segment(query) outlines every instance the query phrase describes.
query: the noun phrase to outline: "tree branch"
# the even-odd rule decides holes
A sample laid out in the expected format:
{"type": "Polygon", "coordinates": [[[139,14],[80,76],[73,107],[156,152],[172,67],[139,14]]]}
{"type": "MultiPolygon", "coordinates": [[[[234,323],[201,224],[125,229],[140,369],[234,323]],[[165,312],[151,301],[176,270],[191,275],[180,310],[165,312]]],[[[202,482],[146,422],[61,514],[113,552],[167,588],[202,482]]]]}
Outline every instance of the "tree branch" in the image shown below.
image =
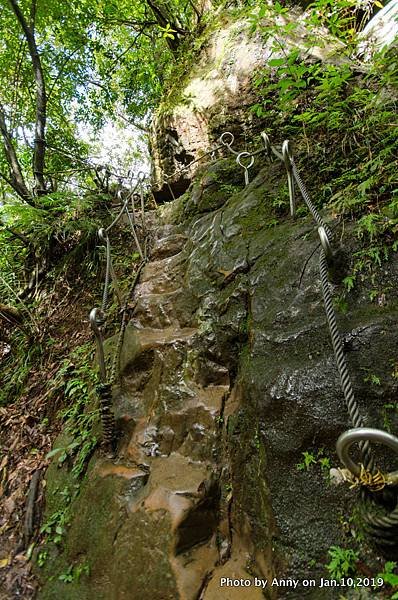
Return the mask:
{"type": "Polygon", "coordinates": [[[18,239],[23,242],[24,245],[30,249],[31,249],[32,245],[31,242],[28,237],[21,233],[16,231],[12,228],[6,227],[6,231],[18,239]]]}
{"type": "Polygon", "coordinates": [[[60,68],[57,75],[53,81],[51,87],[47,96],[47,100],[48,102],[50,98],[57,82],[62,74],[67,64],[78,51],[84,46],[86,42],[85,42],[80,45],[72,52],[67,56],[60,67],[60,68]]]}
{"type": "Polygon", "coordinates": [[[130,125],[138,129],[143,132],[143,133],[148,134],[150,130],[144,126],[134,121],[131,121],[122,114],[120,112],[116,112],[116,116],[120,118],[129,125],[130,125]]]}

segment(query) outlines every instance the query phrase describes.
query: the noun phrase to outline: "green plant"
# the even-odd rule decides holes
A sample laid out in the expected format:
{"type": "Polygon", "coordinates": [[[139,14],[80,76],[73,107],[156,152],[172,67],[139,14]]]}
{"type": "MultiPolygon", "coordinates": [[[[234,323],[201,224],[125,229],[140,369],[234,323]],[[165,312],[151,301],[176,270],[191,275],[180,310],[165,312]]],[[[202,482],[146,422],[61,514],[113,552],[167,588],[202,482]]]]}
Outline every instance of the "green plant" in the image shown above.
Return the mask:
{"type": "Polygon", "coordinates": [[[261,444],[260,443],[260,439],[258,430],[257,430],[254,437],[253,442],[255,447],[258,452],[260,449],[261,444]]]}
{"type": "Polygon", "coordinates": [[[397,563],[393,561],[387,561],[384,566],[383,572],[379,573],[376,577],[383,579],[384,583],[386,583],[394,589],[392,589],[393,595],[389,597],[392,600],[398,600],[398,574],[393,571],[397,569],[397,563]]]}
{"type": "Polygon", "coordinates": [[[329,473],[331,466],[331,462],[329,457],[324,456],[324,449],[320,448],[317,452],[310,452],[306,451],[302,452],[303,460],[302,462],[296,465],[296,469],[302,471],[308,471],[316,465],[319,465],[322,473],[325,479],[329,480],[329,473]]]}
{"type": "Polygon", "coordinates": [[[383,423],[383,427],[389,432],[393,431],[392,430],[392,424],[391,419],[395,414],[395,417],[398,413],[398,402],[393,402],[389,403],[385,403],[382,408],[383,423]]]}
{"type": "Polygon", "coordinates": [[[297,464],[296,466],[297,470],[306,470],[308,471],[311,466],[312,465],[316,464],[317,461],[315,456],[311,453],[304,451],[303,453],[302,451],[303,460],[302,462],[297,464]]]}
{"type": "Polygon", "coordinates": [[[73,462],[72,473],[75,477],[79,477],[85,469],[88,460],[97,444],[97,438],[95,430],[99,420],[99,408],[95,405],[96,401],[95,394],[95,386],[97,379],[96,373],[92,365],[93,346],[89,343],[78,347],[63,362],[52,384],[62,388],[67,402],[66,407],[60,412],[60,416],[65,424],[65,432],[71,436],[72,440],[67,446],[51,450],[46,457],[50,458],[56,456],[60,467],[69,457],[73,462]]]}
{"type": "Polygon", "coordinates": [[[240,191],[240,188],[237,186],[232,184],[222,183],[220,186],[220,191],[224,193],[228,196],[231,196],[240,191]]]}
{"type": "Polygon", "coordinates": [[[331,463],[330,458],[326,457],[322,457],[318,459],[318,462],[324,475],[328,477],[329,477],[329,472],[331,467],[331,463]]]}
{"type": "MultiPolygon", "coordinates": [[[[254,10],[252,21],[254,28],[273,40],[274,55],[266,68],[256,72],[253,79],[258,96],[251,110],[262,119],[270,137],[289,138],[295,141],[298,151],[295,157],[297,165],[306,169],[307,176],[313,167],[318,171],[308,178],[313,187],[315,203],[320,207],[325,204],[335,216],[354,221],[358,248],[353,251],[350,269],[343,281],[347,293],[360,283],[373,279],[375,273],[380,272],[384,264],[398,248],[398,193],[396,183],[395,166],[398,149],[398,126],[395,116],[397,96],[398,65],[394,49],[376,54],[366,73],[356,74],[352,63],[331,64],[321,63],[309,57],[312,46],[321,44],[310,34],[301,43],[302,49],[299,54],[296,46],[280,42],[295,36],[297,24],[293,22],[286,7],[277,4],[254,10]],[[300,166],[300,155],[306,147],[307,155],[300,166]],[[303,43],[308,45],[308,52],[302,47],[303,43]]],[[[317,0],[307,10],[307,30],[325,24],[333,34],[344,41],[348,53],[355,48],[357,31],[361,29],[365,17],[375,3],[371,2],[358,14],[358,4],[351,0],[317,0]]],[[[372,300],[378,299],[378,294],[372,293],[372,300]]]]}
{"type": "Polygon", "coordinates": [[[315,559],[310,559],[307,565],[308,568],[310,569],[316,566],[317,562],[315,559]]]}
{"type": "Polygon", "coordinates": [[[40,568],[42,568],[45,564],[48,558],[48,551],[44,550],[40,550],[37,556],[37,563],[40,568]]]}
{"type": "Polygon", "coordinates": [[[65,583],[70,583],[74,581],[78,582],[83,574],[89,575],[90,569],[88,564],[84,564],[80,565],[70,565],[65,572],[60,574],[58,578],[61,581],[65,583]]]}
{"type": "Polygon", "coordinates": [[[65,533],[70,518],[69,509],[72,502],[77,496],[79,491],[79,485],[77,485],[72,488],[66,487],[61,490],[57,490],[56,492],[59,496],[59,508],[50,515],[40,529],[40,533],[44,534],[47,541],[56,544],[60,544],[65,533]]]}
{"type": "MultiPolygon", "coordinates": [[[[373,373],[370,373],[370,372],[364,377],[363,381],[366,383],[370,383],[372,385],[379,386],[381,385],[381,381],[380,377],[373,373]]],[[[366,368],[361,370],[365,370],[366,372],[366,368]]]]}
{"type": "Polygon", "coordinates": [[[359,558],[359,552],[349,549],[345,549],[338,546],[331,546],[327,553],[331,559],[329,563],[325,565],[331,578],[338,580],[350,574],[354,574],[356,570],[356,564],[359,558]]]}

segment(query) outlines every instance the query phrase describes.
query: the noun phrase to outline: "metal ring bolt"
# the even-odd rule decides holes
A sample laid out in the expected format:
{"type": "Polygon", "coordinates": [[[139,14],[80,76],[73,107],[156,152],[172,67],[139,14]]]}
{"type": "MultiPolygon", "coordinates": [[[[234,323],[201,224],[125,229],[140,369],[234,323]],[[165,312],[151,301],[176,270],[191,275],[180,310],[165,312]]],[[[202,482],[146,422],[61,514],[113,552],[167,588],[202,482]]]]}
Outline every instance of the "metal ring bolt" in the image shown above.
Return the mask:
{"type": "Polygon", "coordinates": [[[261,132],[261,134],[260,135],[263,141],[264,145],[264,147],[269,158],[270,157],[272,156],[272,148],[269,136],[268,135],[266,132],[261,132]]]}
{"type": "Polygon", "coordinates": [[[108,240],[109,239],[108,234],[105,228],[100,228],[98,231],[98,236],[100,240],[106,244],[108,240]]]}
{"type": "Polygon", "coordinates": [[[220,136],[219,140],[222,144],[226,146],[230,146],[233,144],[234,140],[235,139],[233,134],[231,132],[227,131],[220,136]],[[229,142],[224,139],[228,136],[230,136],[230,140],[229,142]]]}
{"type": "Polygon", "coordinates": [[[290,206],[290,210],[292,218],[295,218],[296,208],[295,200],[294,183],[292,163],[292,153],[290,144],[289,140],[285,140],[282,145],[282,155],[283,159],[287,172],[288,183],[290,206]]]}
{"type": "MultiPolygon", "coordinates": [[[[353,461],[349,454],[350,449],[354,442],[369,441],[377,442],[392,448],[398,455],[398,438],[391,434],[384,431],[372,428],[355,428],[342,433],[339,437],[336,444],[336,450],[339,458],[348,470],[349,469],[354,476],[359,477],[362,467],[353,461]]],[[[395,471],[388,474],[387,478],[396,478],[398,475],[398,471],[395,471]]]]}
{"type": "Polygon", "coordinates": [[[254,157],[248,152],[242,152],[237,155],[236,161],[244,170],[245,185],[247,186],[249,183],[249,179],[248,170],[253,166],[254,162],[254,157]],[[245,157],[250,157],[250,160],[247,165],[242,162],[242,158],[247,158],[245,157]]]}

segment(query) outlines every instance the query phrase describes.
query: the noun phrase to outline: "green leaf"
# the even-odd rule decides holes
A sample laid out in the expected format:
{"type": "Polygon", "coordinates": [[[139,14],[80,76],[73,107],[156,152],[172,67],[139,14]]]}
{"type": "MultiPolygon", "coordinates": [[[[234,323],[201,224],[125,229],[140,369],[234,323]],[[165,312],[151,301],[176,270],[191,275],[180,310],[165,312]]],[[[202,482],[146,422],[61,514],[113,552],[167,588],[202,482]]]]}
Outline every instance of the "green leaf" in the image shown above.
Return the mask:
{"type": "Polygon", "coordinates": [[[268,65],[272,67],[277,67],[286,64],[286,60],[283,58],[274,58],[276,59],[271,59],[268,61],[268,65]]]}

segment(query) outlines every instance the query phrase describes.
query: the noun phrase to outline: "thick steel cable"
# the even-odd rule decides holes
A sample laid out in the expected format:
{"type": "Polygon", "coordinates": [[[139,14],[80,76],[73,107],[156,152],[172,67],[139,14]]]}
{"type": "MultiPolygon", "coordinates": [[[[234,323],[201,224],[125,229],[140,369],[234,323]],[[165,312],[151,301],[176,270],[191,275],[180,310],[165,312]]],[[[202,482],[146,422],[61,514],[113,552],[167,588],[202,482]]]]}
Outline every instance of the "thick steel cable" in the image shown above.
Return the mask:
{"type": "MultiPolygon", "coordinates": [[[[266,152],[270,158],[273,153],[280,161],[285,163],[289,175],[290,171],[294,177],[304,201],[318,226],[322,247],[319,260],[320,273],[325,310],[343,393],[351,421],[354,427],[363,427],[363,421],[359,411],[359,406],[355,398],[345,358],[343,346],[337,325],[329,283],[327,257],[332,255],[331,244],[333,237],[332,231],[322,218],[310,197],[298,170],[290,150],[288,141],[284,142],[281,153],[271,144],[268,136],[264,131],[261,135],[265,147],[252,153],[248,152],[242,153],[247,157],[253,157],[261,152],[266,152]]],[[[369,442],[360,442],[360,447],[363,465],[368,469],[372,469],[373,463],[369,442]]],[[[232,149],[234,138],[233,133],[225,132],[220,138],[222,145],[239,158],[243,155],[232,149]],[[229,134],[229,142],[224,140],[229,134]]],[[[294,190],[289,190],[290,197],[294,194],[294,190]]]]}
{"type": "MultiPolygon", "coordinates": [[[[328,274],[328,265],[326,252],[326,248],[330,249],[333,236],[332,232],[319,213],[317,209],[311,200],[305,185],[299,173],[293,157],[289,154],[289,158],[294,178],[300,190],[302,196],[315,221],[320,228],[319,232],[321,239],[322,247],[319,257],[319,266],[322,290],[326,316],[328,324],[333,348],[340,379],[341,385],[347,408],[352,423],[355,428],[363,427],[363,419],[359,412],[359,405],[355,398],[345,357],[343,344],[338,329],[333,303],[328,274]]],[[[361,442],[359,445],[361,453],[362,461],[366,469],[372,469],[373,463],[369,442],[361,442]]]]}
{"type": "MultiPolygon", "coordinates": [[[[371,511],[366,512],[363,516],[366,523],[366,528],[369,534],[378,546],[382,549],[394,548],[396,553],[398,533],[398,501],[395,509],[387,515],[379,516],[374,512],[373,505],[371,511]]],[[[369,501],[366,497],[365,502],[369,509],[369,501]]]]}
{"type": "Polygon", "coordinates": [[[131,192],[130,190],[122,206],[122,207],[115,219],[112,222],[104,231],[108,232],[118,223],[126,209],[131,197],[132,197],[138,186],[140,182],[140,180],[138,180],[135,186],[131,192]]]}
{"type": "Polygon", "coordinates": [[[103,444],[107,447],[112,448],[115,437],[116,425],[114,416],[112,412],[112,386],[116,377],[117,363],[119,359],[125,331],[127,324],[127,309],[129,297],[132,294],[142,268],[146,261],[139,242],[128,208],[128,204],[138,186],[141,186],[141,201],[142,216],[144,220],[143,189],[143,177],[138,177],[137,183],[133,190],[128,194],[126,199],[122,204],[122,208],[110,225],[106,228],[101,228],[98,232],[99,239],[105,245],[106,261],[106,266],[101,308],[94,308],[90,314],[90,323],[96,339],[100,370],[100,382],[96,387],[99,398],[100,406],[103,444]],[[128,294],[123,303],[118,288],[116,275],[113,269],[111,247],[108,233],[120,220],[124,212],[127,213],[136,245],[143,260],[138,269],[128,294]],[[109,284],[112,277],[115,290],[122,308],[122,320],[109,380],[107,382],[107,371],[105,361],[103,343],[103,334],[102,330],[106,319],[106,311],[109,299],[109,284]]]}
{"type": "MultiPolygon", "coordinates": [[[[331,244],[333,237],[332,231],[322,218],[317,209],[311,200],[305,185],[298,170],[293,157],[289,154],[289,158],[294,178],[299,188],[304,201],[311,213],[320,230],[319,230],[322,246],[319,257],[319,269],[326,316],[328,324],[333,348],[340,379],[341,385],[347,408],[351,421],[354,427],[363,427],[363,419],[359,412],[359,405],[355,398],[346,362],[343,345],[337,324],[333,303],[328,274],[328,265],[326,251],[326,247],[331,255],[331,244]]],[[[363,465],[368,469],[372,469],[373,463],[369,442],[362,442],[359,444],[363,465]]]]}
{"type": "Polygon", "coordinates": [[[108,302],[108,294],[110,278],[111,266],[111,249],[109,237],[106,232],[106,237],[105,242],[106,246],[106,263],[105,278],[104,285],[102,302],[101,307],[103,313],[105,313],[107,308],[108,302]]]}
{"type": "MultiPolygon", "coordinates": [[[[134,223],[131,218],[130,214],[128,210],[126,210],[128,219],[129,221],[132,232],[133,237],[138,251],[142,260],[144,260],[145,257],[138,239],[134,223]]],[[[133,219],[134,217],[134,212],[133,214],[133,219]]]]}
{"type": "Polygon", "coordinates": [[[128,320],[128,304],[129,300],[132,296],[142,270],[148,260],[143,259],[140,264],[135,274],[131,285],[127,294],[122,308],[122,315],[121,324],[119,332],[117,344],[114,355],[111,370],[109,381],[112,385],[116,382],[116,374],[118,366],[120,362],[120,355],[123,343],[125,331],[127,326],[128,320]]]}
{"type": "Polygon", "coordinates": [[[311,200],[304,184],[299,173],[294,160],[293,157],[290,157],[293,175],[298,186],[300,190],[301,194],[317,225],[324,228],[330,242],[332,241],[333,235],[331,230],[328,226],[323,220],[315,206],[311,200]]]}
{"type": "MultiPolygon", "coordinates": [[[[355,428],[364,426],[363,419],[359,412],[359,407],[355,398],[346,362],[342,340],[338,330],[328,276],[328,267],[326,255],[322,248],[319,257],[319,266],[322,290],[326,315],[340,379],[341,385],[347,408],[352,423],[355,428]]],[[[373,463],[370,449],[369,442],[362,442],[359,444],[361,451],[363,463],[366,469],[370,469],[373,463]]]]}
{"type": "MultiPolygon", "coordinates": [[[[322,247],[319,258],[319,264],[321,283],[326,315],[342,389],[350,419],[355,429],[363,427],[363,419],[359,412],[359,406],[354,395],[345,357],[343,344],[338,330],[328,275],[328,266],[326,250],[331,251],[332,232],[324,222],[310,198],[291,155],[290,160],[294,177],[304,200],[319,227],[319,232],[321,239],[322,247]]],[[[367,510],[363,515],[367,531],[377,546],[386,551],[397,547],[398,531],[398,500],[394,510],[386,515],[380,516],[374,512],[374,500],[370,506],[371,496],[368,491],[362,490],[361,496],[367,510]]],[[[365,441],[358,444],[360,450],[362,462],[366,470],[372,472],[374,468],[374,461],[369,442],[365,441]]]]}

